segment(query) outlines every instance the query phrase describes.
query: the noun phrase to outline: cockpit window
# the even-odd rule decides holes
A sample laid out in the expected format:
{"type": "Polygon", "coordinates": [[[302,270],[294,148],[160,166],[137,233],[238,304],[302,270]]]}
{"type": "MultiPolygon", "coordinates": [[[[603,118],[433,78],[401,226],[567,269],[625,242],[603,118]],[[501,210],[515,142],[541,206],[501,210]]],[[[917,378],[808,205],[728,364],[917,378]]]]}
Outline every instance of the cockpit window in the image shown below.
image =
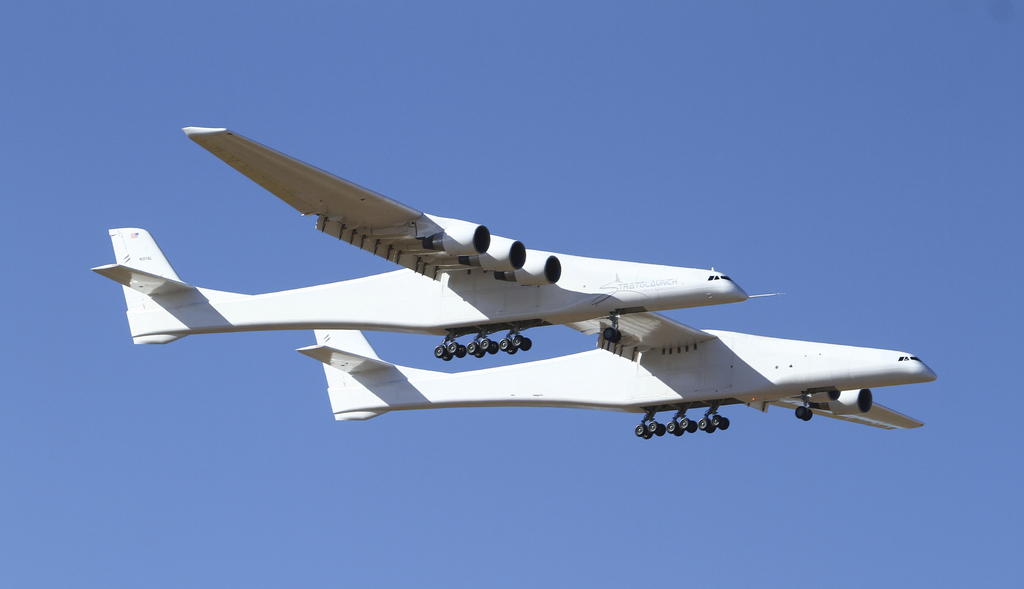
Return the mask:
{"type": "Polygon", "coordinates": [[[902,356],[904,357],[900,357],[898,361],[919,361],[921,360],[917,357],[913,356],[902,356]]]}
{"type": "Polygon", "coordinates": [[[708,281],[720,280],[720,279],[724,280],[728,280],[731,281],[731,280],[728,276],[720,275],[711,275],[713,276],[709,276],[708,281]]]}
{"type": "Polygon", "coordinates": [[[728,276],[723,275],[722,274],[721,279],[726,280],[732,281],[731,280],[728,276]]]}

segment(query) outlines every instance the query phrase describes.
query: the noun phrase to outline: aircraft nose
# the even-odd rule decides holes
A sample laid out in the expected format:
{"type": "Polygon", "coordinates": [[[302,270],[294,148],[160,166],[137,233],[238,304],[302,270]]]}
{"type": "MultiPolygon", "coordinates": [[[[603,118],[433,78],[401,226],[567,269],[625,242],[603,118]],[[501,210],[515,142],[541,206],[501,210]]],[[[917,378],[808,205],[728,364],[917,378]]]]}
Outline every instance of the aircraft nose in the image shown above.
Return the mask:
{"type": "Polygon", "coordinates": [[[937,375],[926,365],[922,362],[919,362],[920,366],[919,372],[924,379],[924,382],[931,382],[937,380],[937,375]]]}

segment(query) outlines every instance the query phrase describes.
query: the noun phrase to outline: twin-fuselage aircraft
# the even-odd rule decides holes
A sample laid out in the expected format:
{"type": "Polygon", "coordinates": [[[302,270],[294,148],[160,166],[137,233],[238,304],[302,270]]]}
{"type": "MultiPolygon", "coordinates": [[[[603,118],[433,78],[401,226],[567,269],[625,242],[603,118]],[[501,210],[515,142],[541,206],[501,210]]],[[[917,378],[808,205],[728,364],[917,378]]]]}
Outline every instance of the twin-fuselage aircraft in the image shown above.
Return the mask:
{"type": "Polygon", "coordinates": [[[124,286],[130,330],[136,344],[162,344],[193,334],[286,329],[315,329],[318,344],[298,351],[323,362],[336,419],[363,420],[394,410],[491,406],[550,406],[616,410],[644,414],[634,433],[642,438],[729,428],[729,419],[719,414],[719,407],[741,403],[765,411],[771,405],[790,407],[804,421],[815,413],[889,429],[917,427],[923,424],[874,403],[871,388],[931,381],[936,375],[916,357],[903,352],[812,343],[690,328],[660,315],[656,311],[741,302],[749,297],[730,277],[716,271],[599,259],[528,249],[518,240],[492,235],[484,225],[423,213],[224,129],[185,128],[191,139],[305,215],[315,217],[316,230],[401,266],[398,270],[376,276],[259,295],[246,295],[197,287],[181,281],[150,234],[139,227],[110,230],[116,263],[92,269],[124,286]],[[529,350],[533,344],[524,331],[546,325],[565,325],[597,337],[597,350],[553,359],[453,374],[402,367],[381,360],[360,333],[362,329],[443,336],[432,352],[440,360],[529,350]],[[690,409],[705,409],[704,417],[694,421],[685,416],[690,409]],[[656,421],[657,412],[675,412],[666,425],[656,421]]]}

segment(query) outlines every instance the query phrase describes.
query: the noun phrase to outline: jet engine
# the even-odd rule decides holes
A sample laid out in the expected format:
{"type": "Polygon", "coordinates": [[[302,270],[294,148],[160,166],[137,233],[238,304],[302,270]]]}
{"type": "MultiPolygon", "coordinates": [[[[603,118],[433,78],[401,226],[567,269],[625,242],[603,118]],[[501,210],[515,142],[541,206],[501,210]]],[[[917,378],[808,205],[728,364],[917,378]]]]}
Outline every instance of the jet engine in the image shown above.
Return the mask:
{"type": "Polygon", "coordinates": [[[870,389],[860,389],[859,390],[837,391],[829,392],[828,396],[830,400],[827,404],[827,409],[835,414],[841,415],[846,414],[867,413],[871,408],[873,404],[873,397],[870,389]]]}
{"type": "Polygon", "coordinates": [[[527,251],[524,245],[518,241],[492,235],[490,239],[490,246],[486,252],[479,255],[459,255],[458,260],[459,264],[481,268],[486,270],[511,272],[523,268],[527,257],[527,251]]]}
{"type": "Polygon", "coordinates": [[[515,282],[521,285],[538,286],[554,284],[558,282],[561,274],[561,264],[556,256],[543,254],[535,251],[532,255],[528,253],[526,261],[522,268],[512,271],[494,271],[494,277],[498,280],[515,282]]]}
{"type": "Polygon", "coordinates": [[[441,232],[422,239],[422,245],[424,249],[444,252],[451,255],[462,256],[472,256],[486,253],[491,243],[491,236],[486,226],[463,222],[459,222],[448,226],[441,232]]]}

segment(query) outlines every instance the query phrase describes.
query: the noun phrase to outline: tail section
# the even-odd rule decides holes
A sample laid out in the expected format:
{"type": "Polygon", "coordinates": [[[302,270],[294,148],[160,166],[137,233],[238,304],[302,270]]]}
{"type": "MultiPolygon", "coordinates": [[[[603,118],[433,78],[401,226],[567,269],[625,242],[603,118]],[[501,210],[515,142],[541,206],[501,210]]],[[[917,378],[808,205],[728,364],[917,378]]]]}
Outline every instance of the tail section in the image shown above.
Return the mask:
{"type": "Polygon", "coordinates": [[[91,270],[123,285],[130,327],[136,344],[163,344],[179,339],[185,335],[135,335],[143,329],[138,323],[137,314],[143,312],[150,316],[154,310],[163,310],[162,306],[154,297],[170,295],[195,291],[195,287],[182,282],[148,231],[137,228],[122,228],[109,231],[117,263],[98,267],[91,270]]]}
{"type": "Polygon", "coordinates": [[[333,411],[337,420],[366,420],[388,411],[382,400],[367,389],[367,384],[402,377],[395,365],[381,361],[361,331],[339,330],[314,330],[318,345],[297,349],[300,353],[323,362],[333,411]]]}

